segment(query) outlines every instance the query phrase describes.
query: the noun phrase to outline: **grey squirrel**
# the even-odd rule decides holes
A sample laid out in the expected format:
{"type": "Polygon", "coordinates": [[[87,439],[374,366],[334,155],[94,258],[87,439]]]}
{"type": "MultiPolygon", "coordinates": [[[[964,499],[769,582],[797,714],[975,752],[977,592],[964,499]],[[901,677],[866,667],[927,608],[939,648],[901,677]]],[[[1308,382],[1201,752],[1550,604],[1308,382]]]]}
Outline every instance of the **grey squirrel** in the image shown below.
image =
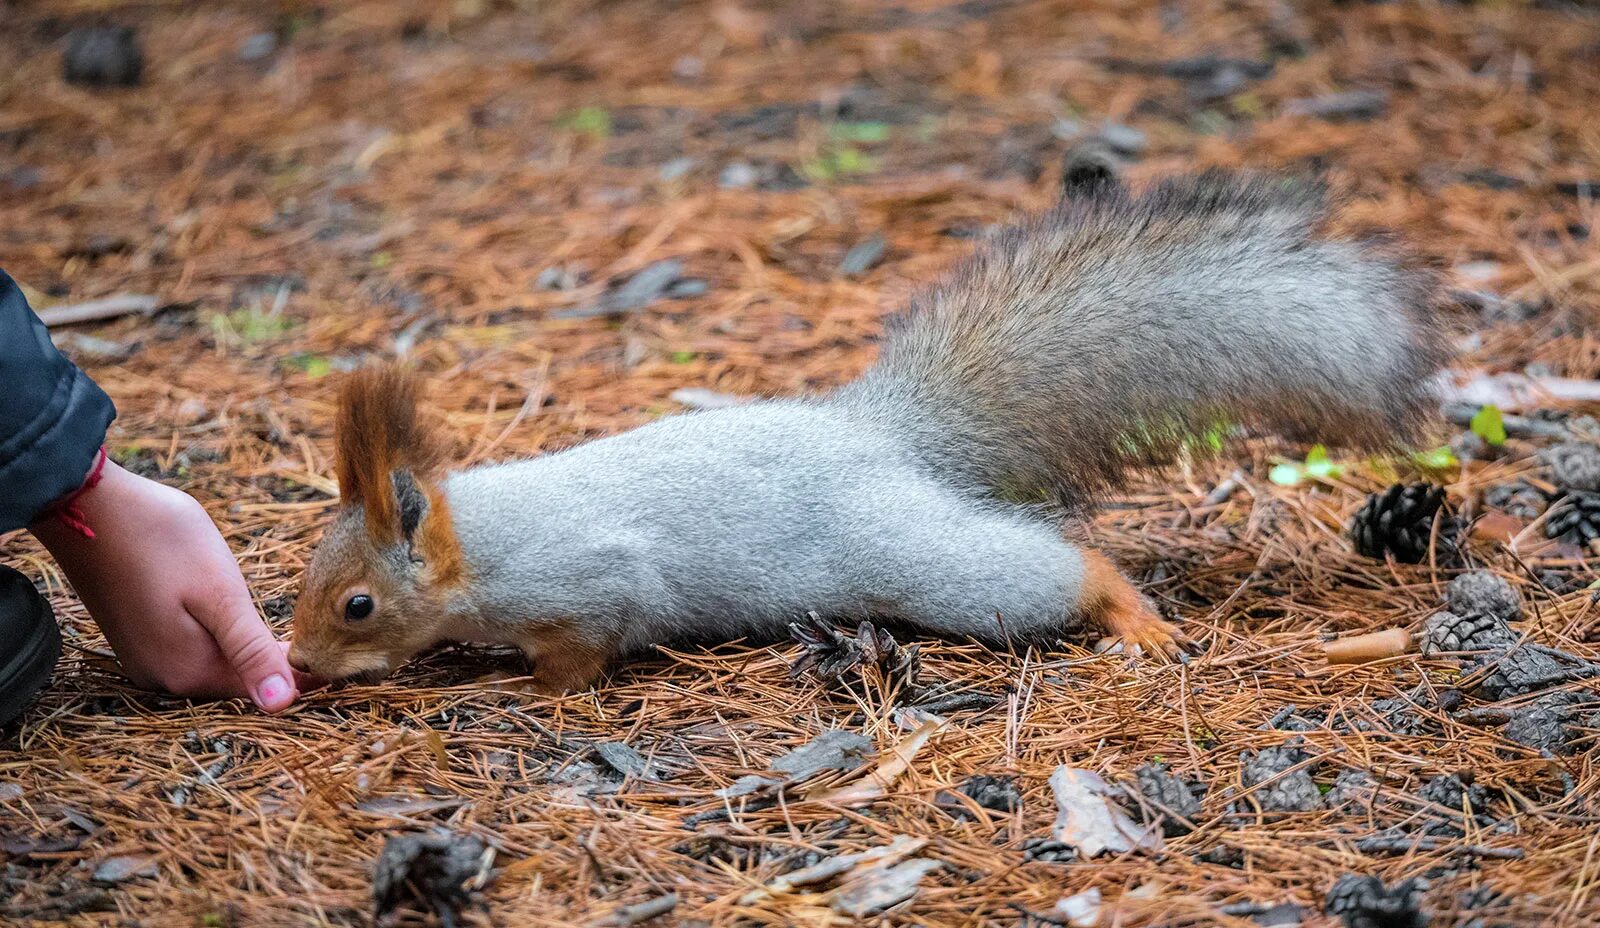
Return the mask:
{"type": "Polygon", "coordinates": [[[386,673],[422,649],[446,639],[515,644],[532,659],[534,683],[553,692],[588,686],[613,658],[686,637],[712,641],[781,635],[787,623],[810,611],[841,618],[882,617],[934,634],[996,642],[1049,638],[1094,628],[1143,648],[1171,652],[1184,642],[1104,556],[1065,540],[1062,524],[1138,465],[1160,461],[1222,421],[1367,448],[1395,447],[1413,438],[1435,402],[1429,385],[1445,357],[1429,313],[1429,277],[1371,248],[1317,235],[1327,207],[1316,184],[1214,173],[1160,182],[1140,196],[1101,188],[1002,234],[893,319],[875,367],[833,394],[687,413],[539,458],[447,472],[442,435],[420,410],[418,376],[392,366],[354,372],[340,396],[336,460],[343,505],[312,558],[295,608],[291,663],[325,678],[386,673]]]}

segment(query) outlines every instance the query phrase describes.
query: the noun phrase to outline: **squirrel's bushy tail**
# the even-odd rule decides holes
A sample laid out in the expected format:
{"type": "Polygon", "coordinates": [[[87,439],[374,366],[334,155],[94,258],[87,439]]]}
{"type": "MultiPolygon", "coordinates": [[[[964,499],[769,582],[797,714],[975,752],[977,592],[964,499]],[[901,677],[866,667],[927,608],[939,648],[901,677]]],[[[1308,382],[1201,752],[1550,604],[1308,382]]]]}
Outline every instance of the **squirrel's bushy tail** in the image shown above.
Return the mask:
{"type": "Polygon", "coordinates": [[[938,467],[1004,493],[1051,492],[1070,502],[1118,484],[1130,466],[1160,460],[1222,425],[1264,428],[1297,438],[1370,448],[1396,447],[1412,439],[1433,405],[1430,384],[1446,353],[1429,319],[1429,276],[1355,243],[1315,237],[1326,210],[1321,188],[1305,183],[1215,173],[1163,182],[1137,198],[1115,190],[1065,202],[1029,224],[1010,230],[909,306],[892,324],[878,364],[837,398],[900,431],[938,467]]]}

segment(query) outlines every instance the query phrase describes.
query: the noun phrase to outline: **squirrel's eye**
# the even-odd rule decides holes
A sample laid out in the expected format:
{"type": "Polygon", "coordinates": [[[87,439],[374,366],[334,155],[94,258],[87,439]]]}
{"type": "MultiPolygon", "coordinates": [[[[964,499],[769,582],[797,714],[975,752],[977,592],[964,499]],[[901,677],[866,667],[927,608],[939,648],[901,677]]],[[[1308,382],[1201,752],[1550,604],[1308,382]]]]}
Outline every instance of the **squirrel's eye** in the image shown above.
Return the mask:
{"type": "Polygon", "coordinates": [[[358,620],[366,618],[372,614],[375,608],[375,602],[371,596],[363,594],[359,594],[348,598],[344,610],[346,618],[353,620],[358,620]]]}

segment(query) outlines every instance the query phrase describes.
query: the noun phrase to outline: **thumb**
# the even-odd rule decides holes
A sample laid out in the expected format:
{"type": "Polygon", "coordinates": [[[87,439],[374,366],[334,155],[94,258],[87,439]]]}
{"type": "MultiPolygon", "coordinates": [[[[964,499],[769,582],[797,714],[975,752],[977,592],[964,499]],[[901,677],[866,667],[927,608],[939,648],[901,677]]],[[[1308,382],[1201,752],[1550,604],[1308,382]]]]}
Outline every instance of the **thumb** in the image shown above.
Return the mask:
{"type": "Polygon", "coordinates": [[[276,712],[288,707],[297,695],[294,676],[284,650],[258,615],[240,577],[236,589],[229,589],[217,597],[187,605],[191,614],[211,634],[228,663],[244,684],[253,701],[264,711],[276,712]]]}

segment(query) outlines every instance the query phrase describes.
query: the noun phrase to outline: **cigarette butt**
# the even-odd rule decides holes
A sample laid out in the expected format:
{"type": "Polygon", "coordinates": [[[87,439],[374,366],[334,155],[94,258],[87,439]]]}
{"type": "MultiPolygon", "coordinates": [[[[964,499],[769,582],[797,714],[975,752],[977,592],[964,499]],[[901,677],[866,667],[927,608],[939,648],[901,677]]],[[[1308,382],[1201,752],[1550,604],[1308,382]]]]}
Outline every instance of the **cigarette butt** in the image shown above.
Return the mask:
{"type": "Polygon", "coordinates": [[[1406,630],[1397,628],[1333,640],[1324,644],[1324,651],[1327,662],[1335,664],[1363,663],[1404,654],[1411,650],[1411,634],[1406,630]]]}

